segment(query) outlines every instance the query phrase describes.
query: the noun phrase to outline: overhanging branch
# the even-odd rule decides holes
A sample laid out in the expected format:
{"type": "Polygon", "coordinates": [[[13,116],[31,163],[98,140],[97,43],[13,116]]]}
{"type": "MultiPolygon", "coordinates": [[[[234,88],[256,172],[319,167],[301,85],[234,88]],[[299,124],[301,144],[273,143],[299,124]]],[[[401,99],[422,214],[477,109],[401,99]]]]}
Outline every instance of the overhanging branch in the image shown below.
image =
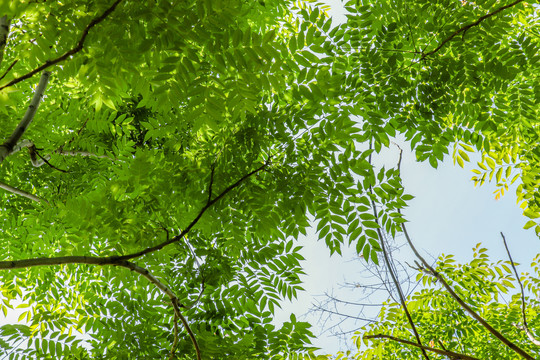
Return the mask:
{"type": "Polygon", "coordinates": [[[69,57],[77,53],[83,49],[83,45],[89,32],[93,27],[101,22],[114,11],[118,4],[124,0],[117,0],[100,16],[94,19],[87,25],[83,31],[79,40],[75,47],[68,51],[62,55],[54,59],[46,61],[45,63],[31,71],[23,75],[12,80],[6,84],[0,87],[0,91],[1,90],[7,87],[12,86],[35,75],[37,73],[65,60],[69,57]]]}
{"type": "MultiPolygon", "coordinates": [[[[229,186],[213,199],[207,202],[205,206],[201,209],[197,215],[181,233],[171,239],[154,246],[135,253],[118,257],[118,259],[127,260],[140,257],[159,250],[170,244],[178,242],[193,228],[207,210],[231,191],[237,188],[244,181],[269,166],[271,158],[270,156],[265,163],[256,169],[245,175],[234,183],[229,186]]],[[[213,173],[211,179],[213,182],[213,173]]]]}
{"type": "Polygon", "coordinates": [[[524,1],[525,0],[517,0],[509,4],[501,7],[481,17],[476,21],[472,23],[462,27],[454,32],[450,36],[445,39],[434,49],[422,55],[420,60],[424,60],[428,56],[429,56],[437,52],[456,36],[467,31],[471,28],[478,25],[483,21],[491,17],[496,15],[502,11],[509,8],[514,6],[524,1]]]}
{"type": "Polygon", "coordinates": [[[128,267],[129,259],[134,259],[159,250],[170,244],[180,241],[196,224],[208,209],[230,192],[238,187],[247,179],[267,167],[270,163],[270,157],[264,164],[242,177],[234,183],[230,185],[201,209],[198,214],[186,228],[179,235],[157,245],[143,250],[139,252],[122,256],[95,257],[93,256],[67,256],[47,258],[37,258],[7,261],[0,261],[0,270],[16,269],[21,268],[26,268],[40,266],[49,266],[67,264],[84,264],[100,266],[108,266],[106,265],[128,267]]]}

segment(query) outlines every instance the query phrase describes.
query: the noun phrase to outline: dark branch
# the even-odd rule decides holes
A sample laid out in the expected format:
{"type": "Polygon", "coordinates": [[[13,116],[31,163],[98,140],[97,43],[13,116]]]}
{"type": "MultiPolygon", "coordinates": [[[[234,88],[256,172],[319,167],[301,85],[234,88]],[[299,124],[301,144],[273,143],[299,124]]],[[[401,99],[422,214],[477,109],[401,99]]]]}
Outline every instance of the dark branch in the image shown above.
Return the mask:
{"type": "Polygon", "coordinates": [[[166,246],[179,241],[193,228],[207,210],[214,204],[220,200],[231,191],[238,187],[243,182],[250,177],[266,168],[270,163],[271,158],[269,157],[267,161],[261,166],[256,169],[245,175],[234,183],[229,186],[224,190],[216,197],[210,201],[200,210],[198,214],[180,234],[176,236],[171,239],[154,246],[135,253],[117,257],[118,260],[127,260],[140,257],[145,255],[159,250],[166,246]]]}
{"type": "Polygon", "coordinates": [[[0,261],[0,270],[7,269],[25,268],[39,266],[49,266],[67,264],[84,264],[100,266],[110,265],[131,268],[128,260],[142,256],[159,250],[166,246],[179,241],[193,228],[205,212],[205,211],[248,178],[262,170],[270,164],[270,157],[263,165],[247,174],[221,192],[216,198],[202,208],[198,214],[192,221],[180,234],[157,245],[146,249],[139,252],[122,256],[97,257],[89,256],[68,256],[48,258],[38,258],[8,261],[0,261]]]}
{"type": "Polygon", "coordinates": [[[208,191],[208,198],[207,203],[208,205],[211,201],[212,195],[212,189],[214,178],[215,168],[215,164],[212,164],[211,169],[210,179],[208,191]]]}
{"type": "Polygon", "coordinates": [[[524,288],[521,281],[510,252],[504,235],[501,231],[502,239],[510,261],[512,267],[517,280],[520,287],[522,304],[521,305],[523,326],[519,327],[520,329],[524,330],[527,336],[531,341],[534,345],[540,346],[540,341],[536,339],[529,329],[526,316],[526,304],[524,292],[524,288]]]}
{"type": "Polygon", "coordinates": [[[420,60],[424,60],[426,57],[431,55],[437,52],[456,36],[460,34],[460,33],[464,33],[471,28],[478,25],[483,21],[491,17],[496,15],[502,11],[509,8],[514,6],[524,1],[525,0],[517,0],[509,4],[501,7],[492,12],[485,15],[481,17],[476,21],[461,28],[457,30],[448,37],[441,42],[436,48],[428,52],[423,54],[420,60]]]}
{"type": "Polygon", "coordinates": [[[200,349],[197,341],[187,321],[183,315],[181,314],[178,303],[178,302],[177,298],[173,303],[174,308],[177,315],[180,319],[184,327],[188,333],[194,346],[196,352],[197,360],[201,360],[202,358],[200,349]]]}
{"type": "Polygon", "coordinates": [[[447,350],[443,350],[424,346],[408,340],[395,337],[390,335],[380,334],[370,335],[364,336],[365,339],[387,339],[404,344],[410,345],[415,347],[420,348],[425,351],[429,351],[455,359],[468,360],[481,360],[478,358],[462,354],[447,350]]]}
{"type": "Polygon", "coordinates": [[[462,300],[460,296],[456,294],[452,287],[449,285],[439,272],[438,272],[420,255],[410,238],[406,228],[405,223],[403,223],[402,228],[408,243],[415,255],[421,262],[428,272],[440,282],[455,301],[487,330],[504,344],[525,359],[533,360],[534,358],[525,351],[508,339],[488,323],[484,319],[462,300]]]}
{"type": "Polygon", "coordinates": [[[37,155],[42,161],[50,167],[56,170],[64,173],[68,173],[68,171],[63,169],[61,169],[53,165],[44,157],[40,154],[39,153],[35,147],[35,146],[31,147],[30,146],[29,150],[31,153],[30,155],[33,160],[33,154],[37,155]]]}
{"type": "Polygon", "coordinates": [[[2,80],[11,70],[18,61],[18,59],[17,59],[12,62],[12,63],[0,77],[0,80],[2,80]]]}
{"type": "MultiPolygon", "coordinates": [[[[403,309],[419,346],[425,359],[429,360],[429,357],[424,348],[423,350],[421,339],[417,330],[414,322],[407,307],[406,299],[401,288],[401,286],[392,266],[383,236],[380,227],[376,205],[373,199],[371,201],[373,212],[374,217],[376,222],[379,227],[377,229],[377,233],[379,237],[384,258],[388,271],[390,274],[398,293],[401,305],[403,309]]],[[[400,166],[401,162],[402,151],[401,150],[399,159],[398,168],[400,166]]],[[[373,191],[371,185],[369,191],[373,196],[373,191]]],[[[369,158],[369,162],[371,165],[371,152],[369,158]]],[[[370,150],[372,147],[372,139],[370,142],[370,150]]]]}
{"type": "Polygon", "coordinates": [[[114,11],[118,4],[124,0],[117,0],[100,16],[94,19],[87,25],[83,31],[79,40],[76,46],[62,55],[54,59],[46,61],[45,63],[31,71],[21,76],[14,79],[8,83],[0,87],[0,91],[1,90],[7,87],[12,86],[33,76],[37,73],[67,59],[69,57],[77,53],[83,49],[84,43],[89,32],[93,27],[101,22],[114,11]]]}
{"type": "MultiPolygon", "coordinates": [[[[408,309],[406,303],[406,299],[401,288],[401,286],[392,266],[391,262],[385,242],[384,238],[380,229],[380,223],[379,225],[378,215],[375,202],[371,200],[372,207],[376,222],[379,226],[377,229],[377,233],[379,237],[383,254],[384,260],[393,282],[397,290],[400,302],[409,323],[412,329],[418,345],[425,359],[428,360],[430,359],[423,346],[418,332],[416,326],[408,309]]],[[[373,194],[372,188],[370,186],[370,193],[373,194]]],[[[400,162],[401,160],[401,152],[400,154],[400,162]]]]}
{"type": "Polygon", "coordinates": [[[189,325],[184,317],[180,311],[180,304],[178,303],[178,299],[174,293],[167,287],[151,274],[148,270],[128,261],[124,261],[119,265],[127,268],[140,274],[147,279],[153,284],[160,290],[169,297],[173,306],[175,314],[175,319],[176,317],[180,318],[187,332],[190,337],[195,349],[197,355],[197,359],[201,360],[201,356],[200,349],[198,345],[197,341],[189,325]]]}

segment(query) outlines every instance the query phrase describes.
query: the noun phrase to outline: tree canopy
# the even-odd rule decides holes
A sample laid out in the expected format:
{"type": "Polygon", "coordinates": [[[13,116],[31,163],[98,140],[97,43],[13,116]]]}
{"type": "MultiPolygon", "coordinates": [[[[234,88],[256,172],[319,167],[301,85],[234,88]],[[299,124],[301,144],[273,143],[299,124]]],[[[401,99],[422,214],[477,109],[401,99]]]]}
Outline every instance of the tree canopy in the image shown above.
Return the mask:
{"type": "Polygon", "coordinates": [[[371,160],[397,136],[404,135],[419,159],[435,167],[454,146],[455,162],[469,161],[467,152],[478,151],[484,155],[477,171],[479,183],[495,178],[503,192],[519,177],[519,195],[530,226],[540,232],[536,143],[539,88],[537,8],[519,0],[508,4],[498,1],[348,1],[348,22],[333,25],[324,5],[307,2],[221,0],[152,1],[104,0],[49,2],[19,0],[0,4],[0,125],[4,140],[0,148],[2,198],[0,243],[1,311],[7,315],[16,303],[27,308],[17,324],[0,327],[0,347],[12,358],[128,359],[132,358],[211,359],[296,358],[313,356],[309,324],[292,319],[279,327],[271,323],[275,306],[301,292],[302,256],[295,239],[314,222],[331,253],[340,253],[343,244],[352,244],[367,261],[377,261],[379,252],[385,250],[381,229],[393,236],[404,230],[401,210],[411,198],[402,187],[399,167],[375,169],[371,160]]]}

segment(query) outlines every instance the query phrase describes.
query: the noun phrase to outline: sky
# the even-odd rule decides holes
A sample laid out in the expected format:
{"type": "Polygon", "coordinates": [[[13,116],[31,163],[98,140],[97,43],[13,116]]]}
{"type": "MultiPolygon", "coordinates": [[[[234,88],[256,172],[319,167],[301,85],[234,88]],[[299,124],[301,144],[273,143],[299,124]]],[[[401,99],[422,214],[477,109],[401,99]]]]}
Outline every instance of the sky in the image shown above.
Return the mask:
{"type": "MultiPolygon", "coordinates": [[[[519,264],[518,272],[527,271],[534,256],[540,252],[540,242],[533,229],[523,230],[526,220],[516,202],[515,190],[517,183],[500,199],[495,201],[495,183],[476,187],[471,179],[478,156],[471,156],[471,162],[466,164],[463,170],[448,155],[436,170],[427,163],[417,163],[407,142],[396,140],[404,151],[401,169],[405,192],[414,196],[404,214],[408,221],[407,228],[413,242],[427,259],[434,259],[443,254],[453,254],[458,262],[466,262],[472,259],[472,249],[478,242],[488,249],[488,254],[493,261],[508,259],[500,233],[504,233],[514,261],[519,264]]],[[[310,312],[314,305],[325,301],[327,293],[353,303],[362,300],[365,295],[360,287],[351,289],[344,284],[368,282],[364,265],[352,248],[344,251],[342,256],[336,255],[331,256],[323,241],[318,242],[314,227],[299,241],[304,247],[302,253],[306,259],[304,266],[307,275],[303,277],[305,292],[301,293],[296,301],[286,303],[276,315],[276,322],[287,321],[290,313],[294,312],[300,320],[312,323],[316,338],[314,345],[322,349],[318,353],[332,353],[354,347],[352,341],[345,343],[330,333],[329,327],[338,323],[340,317],[334,316],[327,322],[320,312],[310,312]]],[[[392,168],[397,164],[399,153],[398,147],[390,147],[379,156],[379,163],[392,168]]],[[[335,23],[346,21],[344,9],[339,0],[325,0],[331,7],[330,13],[335,23]]],[[[400,259],[412,263],[412,252],[403,247],[398,255],[400,259]]],[[[348,313],[363,316],[358,306],[346,305],[348,313]]],[[[354,329],[354,322],[348,322],[348,329],[354,329]]]]}
{"type": "MultiPolygon", "coordinates": [[[[442,254],[453,254],[458,262],[466,262],[472,259],[472,249],[478,242],[488,249],[488,254],[493,261],[508,259],[500,233],[504,233],[514,261],[519,264],[518,271],[527,271],[534,256],[540,252],[540,241],[532,230],[523,230],[526,220],[516,202],[515,190],[516,184],[499,200],[495,200],[494,183],[476,187],[471,179],[474,163],[465,163],[465,170],[454,164],[448,155],[437,170],[427,163],[417,163],[411,151],[405,151],[408,145],[404,142],[399,146],[404,149],[401,167],[403,182],[406,193],[415,196],[403,213],[408,221],[407,228],[413,242],[427,259],[434,259],[442,254]]],[[[322,349],[320,353],[333,353],[353,347],[352,341],[346,344],[328,331],[329,327],[336,324],[340,318],[335,316],[324,324],[325,317],[319,312],[310,312],[314,305],[327,299],[326,293],[347,301],[358,302],[366,295],[361,288],[347,288],[344,284],[357,283],[362,284],[366,276],[363,259],[357,257],[354,248],[345,250],[342,256],[336,255],[331,256],[323,241],[318,241],[313,227],[300,241],[304,248],[302,252],[306,260],[303,264],[307,275],[303,277],[305,292],[301,293],[296,301],[286,303],[276,317],[277,321],[287,321],[290,312],[294,312],[300,320],[312,323],[314,332],[317,337],[314,345],[322,349]]],[[[399,150],[390,148],[381,155],[387,167],[397,163],[399,150]]],[[[401,260],[413,263],[414,257],[407,248],[402,248],[398,255],[401,260]]],[[[348,314],[354,314],[362,309],[352,305],[347,308],[348,314]]],[[[348,327],[352,329],[354,324],[349,322],[348,327]]]]}

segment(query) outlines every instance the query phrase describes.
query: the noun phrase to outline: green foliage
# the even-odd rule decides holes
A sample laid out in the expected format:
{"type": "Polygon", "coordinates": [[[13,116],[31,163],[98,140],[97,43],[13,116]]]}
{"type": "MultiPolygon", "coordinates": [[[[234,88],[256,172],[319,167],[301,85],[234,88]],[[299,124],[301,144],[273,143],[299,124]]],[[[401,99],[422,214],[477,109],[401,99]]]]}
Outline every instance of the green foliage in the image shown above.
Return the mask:
{"type": "Polygon", "coordinates": [[[348,23],[334,26],[323,8],[306,2],[225,0],[221,1],[84,1],[45,2],[21,0],[0,5],[0,13],[10,20],[8,44],[4,47],[0,88],[0,127],[7,139],[26,110],[41,68],[53,72],[37,115],[23,136],[49,164],[32,168],[25,150],[10,154],[0,165],[1,180],[45,201],[37,202],[5,192],[1,210],[2,310],[6,315],[16,301],[28,306],[18,325],[2,327],[0,346],[10,348],[14,343],[26,342],[11,353],[13,358],[133,358],[196,357],[192,339],[183,329],[175,330],[176,316],[171,306],[177,300],[205,358],[299,358],[312,356],[309,327],[293,318],[279,329],[270,322],[276,306],[301,291],[302,257],[294,241],[313,221],[331,253],[340,253],[343,244],[352,244],[365,259],[376,261],[380,248],[377,227],[394,236],[405,221],[400,211],[411,198],[402,187],[398,168],[375,169],[371,160],[400,133],[408,140],[418,159],[436,167],[454,144],[457,164],[468,161],[468,152],[481,151],[477,182],[494,179],[505,189],[519,178],[518,192],[526,215],[533,219],[525,226],[540,229],[535,220],[539,215],[536,138],[538,110],[538,9],[522,2],[455,35],[451,35],[501,5],[498,1],[465,2],[457,1],[349,1],[348,23]],[[76,256],[56,265],[10,269],[10,261],[76,256]]]}
{"type": "MultiPolygon", "coordinates": [[[[478,244],[474,249],[473,260],[465,264],[457,264],[452,256],[442,256],[438,259],[436,268],[452,286],[458,295],[490,324],[497,328],[500,333],[531,354],[537,353],[537,347],[515,326],[522,323],[522,305],[521,296],[510,261],[491,262],[484,248],[478,244]]],[[[423,286],[408,297],[407,306],[425,345],[430,347],[452,351],[481,359],[515,359],[515,354],[506,347],[466,313],[442,286],[429,274],[418,272],[416,280],[421,281],[423,286]]],[[[399,303],[390,302],[384,305],[376,324],[370,325],[357,334],[355,340],[359,350],[355,358],[360,359],[386,358],[391,359],[418,359],[422,353],[416,348],[385,339],[378,340],[366,338],[370,335],[379,334],[390,334],[397,338],[415,341],[410,331],[410,327],[399,303]]],[[[529,329],[535,330],[540,326],[539,319],[537,294],[539,290],[538,285],[538,257],[532,262],[533,274],[523,274],[521,279],[529,296],[526,297],[526,312],[529,329]]],[[[448,357],[428,352],[431,359],[444,359],[448,357]]]]}

